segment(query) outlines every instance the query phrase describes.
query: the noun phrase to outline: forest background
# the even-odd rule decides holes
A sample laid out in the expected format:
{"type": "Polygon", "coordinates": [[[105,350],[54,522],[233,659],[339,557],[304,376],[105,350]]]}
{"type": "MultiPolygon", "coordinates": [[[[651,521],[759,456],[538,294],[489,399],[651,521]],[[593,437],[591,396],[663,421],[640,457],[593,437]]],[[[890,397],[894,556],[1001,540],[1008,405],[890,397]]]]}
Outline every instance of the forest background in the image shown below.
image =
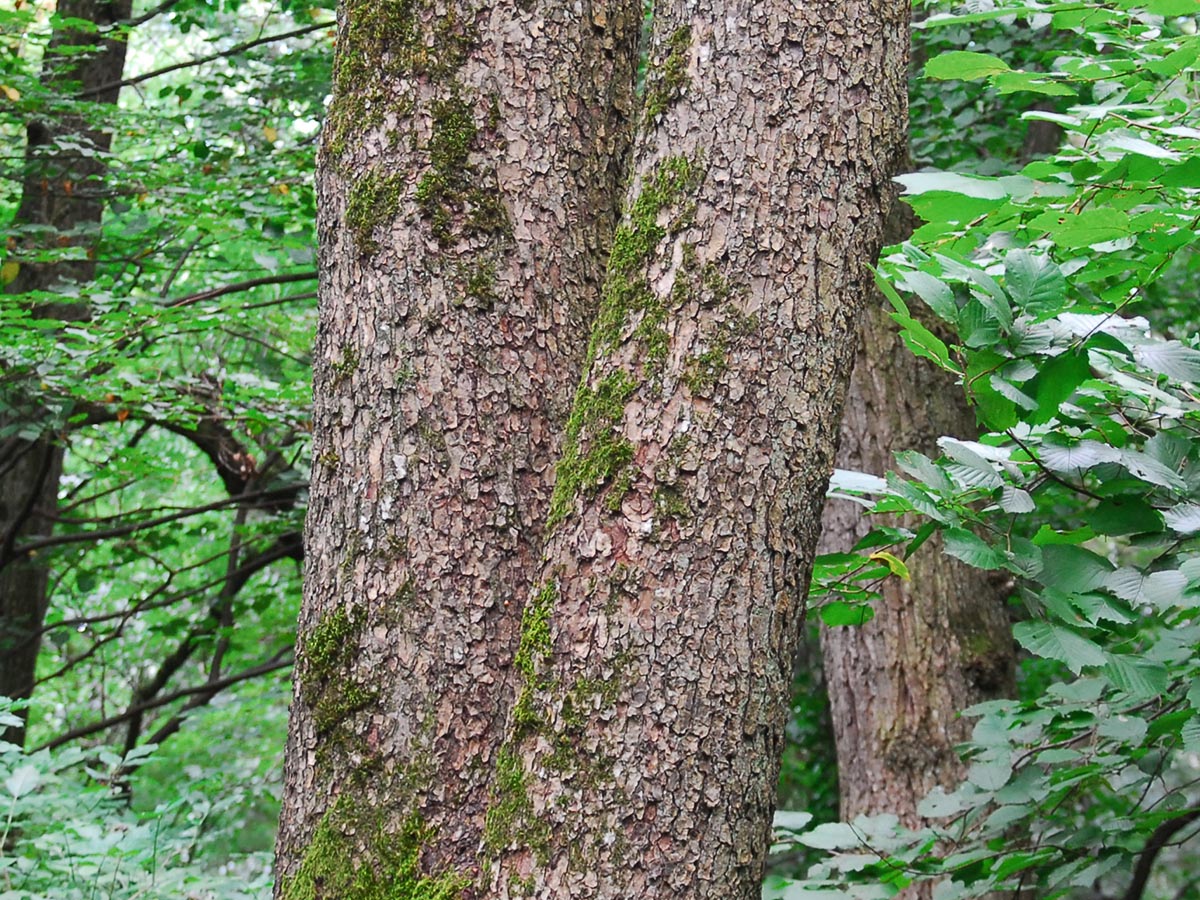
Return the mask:
{"type": "MultiPolygon", "coordinates": [[[[1200,221],[1200,127],[1196,122],[1197,21],[1194,2],[993,4],[982,0],[963,8],[930,4],[914,31],[910,173],[899,178],[919,226],[909,240],[883,253],[879,280],[904,345],[962,386],[985,434],[955,434],[934,453],[903,447],[893,472],[837,473],[833,494],[876,506],[880,528],[854,546],[827,548],[814,573],[811,651],[799,666],[768,895],[885,897],[917,880],[940,878],[939,898],[1036,887],[1041,895],[1188,897],[1197,890],[1192,834],[1200,817],[1200,662],[1197,658],[1200,506],[1194,241],[1200,221]],[[929,795],[919,824],[884,815],[840,824],[831,715],[824,699],[817,627],[852,628],[872,618],[882,585],[909,578],[917,549],[929,541],[1001,585],[1021,655],[1016,698],[975,706],[966,781],[929,795]]],[[[0,897],[268,897],[302,558],[299,538],[309,472],[310,349],[316,320],[312,171],[330,78],[333,9],[325,5],[171,1],[99,19],[122,4],[7,2],[0,10],[1,221],[5,223],[0,321],[0,635],[35,634],[33,665],[21,668],[19,646],[0,661],[0,693],[23,699],[0,708],[6,741],[0,748],[0,897]]]]}

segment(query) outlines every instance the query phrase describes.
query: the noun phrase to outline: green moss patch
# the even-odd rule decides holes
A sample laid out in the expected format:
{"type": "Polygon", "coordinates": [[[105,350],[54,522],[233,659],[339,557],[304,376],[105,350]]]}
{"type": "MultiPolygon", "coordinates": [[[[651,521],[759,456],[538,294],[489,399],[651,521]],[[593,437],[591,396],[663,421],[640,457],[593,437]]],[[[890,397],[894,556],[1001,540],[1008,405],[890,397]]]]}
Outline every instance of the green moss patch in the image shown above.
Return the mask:
{"type": "Polygon", "coordinates": [[[687,72],[687,57],[691,42],[691,29],[685,26],[675,30],[668,38],[665,45],[666,55],[659,64],[652,66],[648,73],[643,112],[645,122],[652,122],[680,97],[690,82],[687,72]]]}
{"type": "Polygon", "coordinates": [[[359,684],[352,680],[350,669],[357,653],[357,638],[362,626],[361,612],[357,611],[352,615],[341,607],[324,616],[305,638],[302,653],[305,665],[299,675],[301,696],[313,711],[313,721],[318,733],[329,733],[356,712],[369,706],[377,700],[379,691],[359,684]]]}
{"type": "Polygon", "coordinates": [[[495,854],[514,843],[529,847],[541,864],[547,860],[550,835],[549,826],[535,817],[528,794],[527,776],[519,753],[506,746],[498,752],[493,797],[486,815],[483,841],[485,849],[495,854]]]}
{"type": "Polygon", "coordinates": [[[384,108],[403,112],[404,101],[390,94],[403,78],[418,76],[440,80],[451,75],[462,66],[477,37],[473,21],[456,14],[454,6],[444,14],[424,17],[433,24],[422,28],[422,12],[430,6],[429,0],[345,0],[345,29],[339,37],[333,75],[333,97],[325,125],[324,151],[340,157],[345,151],[350,136],[381,124],[384,108]]]}
{"type": "Polygon", "coordinates": [[[465,236],[480,234],[507,234],[511,229],[507,213],[496,189],[486,184],[487,179],[470,163],[470,154],[478,133],[471,108],[455,86],[447,98],[433,103],[431,110],[433,129],[429,145],[429,168],[417,185],[416,198],[422,213],[439,245],[447,246],[454,242],[456,228],[465,236]]]}
{"type": "Polygon", "coordinates": [[[415,811],[393,832],[382,826],[375,811],[357,811],[344,795],[321,820],[307,848],[296,875],[283,883],[281,895],[284,900],[456,900],[470,884],[470,879],[454,871],[427,874],[420,871],[420,851],[434,835],[415,811]]]}
{"type": "Polygon", "coordinates": [[[376,228],[393,220],[399,209],[404,182],[404,175],[397,174],[385,175],[372,169],[350,187],[347,203],[346,225],[360,255],[371,255],[379,251],[379,245],[373,236],[376,228]]]}
{"type": "Polygon", "coordinates": [[[572,413],[568,421],[564,446],[556,471],[556,480],[549,508],[548,527],[552,528],[565,519],[573,509],[575,497],[582,491],[594,492],[623,471],[632,459],[634,449],[630,441],[617,431],[624,414],[624,403],[634,392],[636,384],[628,372],[619,370],[609,374],[594,388],[582,384],[577,392],[572,413]]]}

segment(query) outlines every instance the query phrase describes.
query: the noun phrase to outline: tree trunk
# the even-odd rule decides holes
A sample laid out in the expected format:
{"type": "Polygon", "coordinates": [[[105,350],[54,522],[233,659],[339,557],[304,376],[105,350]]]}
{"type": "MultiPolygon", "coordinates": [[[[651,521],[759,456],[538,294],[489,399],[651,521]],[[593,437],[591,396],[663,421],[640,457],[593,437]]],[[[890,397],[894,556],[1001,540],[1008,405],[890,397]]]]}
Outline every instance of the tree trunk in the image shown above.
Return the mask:
{"type": "MultiPolygon", "coordinates": [[[[935,786],[954,786],[966,772],[953,747],[970,737],[971,721],[959,717],[960,710],[983,700],[1010,695],[1014,688],[1014,647],[1005,606],[1008,590],[1002,579],[945,556],[933,538],[909,562],[912,580],[888,579],[882,588],[874,619],[862,627],[822,628],[822,648],[837,748],[842,818],[848,821],[861,814],[894,813],[908,826],[918,827],[917,803],[935,786]]],[[[975,418],[954,378],[912,355],[897,337],[895,328],[882,306],[874,306],[864,318],[862,350],[852,380],[841,430],[838,467],[881,474],[894,467],[893,453],[907,448],[936,456],[938,436],[975,437],[975,418]]],[[[857,504],[831,500],[823,515],[822,552],[847,552],[873,527],[857,504]]]]}
{"type": "MultiPolygon", "coordinates": [[[[4,411],[0,420],[0,532],[0,695],[26,699],[32,693],[42,625],[47,609],[48,570],[43,562],[20,554],[19,539],[46,536],[51,530],[64,452],[55,432],[63,422],[49,418],[32,385],[20,380],[4,389],[4,411]]],[[[89,127],[84,117],[73,113],[28,123],[22,193],[15,224],[39,227],[20,248],[82,246],[88,251],[82,259],[50,263],[23,263],[8,292],[51,291],[60,283],[90,281],[95,271],[94,253],[104,202],[104,178],[111,135],[89,127]],[[90,150],[86,154],[57,145],[64,137],[90,150]]],[[[80,19],[96,24],[100,34],[61,28],[51,37],[43,63],[44,80],[49,86],[79,84],[80,95],[92,102],[116,104],[126,55],[125,35],[103,36],[130,15],[132,0],[58,0],[57,14],[67,20],[80,19]],[[79,54],[78,47],[95,45],[94,52],[79,54]]],[[[76,300],[36,302],[34,316],[68,320],[87,318],[87,305],[76,300]]],[[[25,728],[13,726],[1,735],[6,742],[23,743],[25,728]]]]}
{"type": "Polygon", "coordinates": [[[321,293],[315,379],[314,469],[306,530],[306,578],[278,851],[277,896],[292,898],[367,898],[372,885],[402,896],[450,896],[475,879],[490,778],[513,689],[512,667],[522,603],[537,564],[563,424],[582,366],[586,329],[603,274],[629,143],[641,8],[639,0],[591,0],[579,8],[558,4],[344,0],[340,8],[333,96],[318,169],[321,293]]]}
{"type": "Polygon", "coordinates": [[[908,9],[889,0],[794,4],[780,0],[703,5],[677,0],[656,8],[645,118],[635,154],[635,178],[614,244],[600,310],[557,473],[541,576],[525,608],[515,665],[522,678],[499,755],[485,838],[492,896],[554,898],[750,898],[759,896],[798,628],[863,297],[868,294],[890,176],[903,149],[908,9]]]}

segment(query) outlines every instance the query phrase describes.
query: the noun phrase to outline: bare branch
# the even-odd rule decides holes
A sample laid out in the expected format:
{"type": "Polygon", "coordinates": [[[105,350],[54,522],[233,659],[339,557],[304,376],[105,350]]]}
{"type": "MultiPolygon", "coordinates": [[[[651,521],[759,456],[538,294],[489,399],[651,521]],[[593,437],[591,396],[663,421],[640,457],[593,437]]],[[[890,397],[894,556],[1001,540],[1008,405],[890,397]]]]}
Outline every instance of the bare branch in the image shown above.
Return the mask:
{"type": "Polygon", "coordinates": [[[297,37],[334,26],[335,22],[321,22],[276,35],[262,37],[235,45],[225,50],[202,57],[167,66],[126,79],[105,83],[89,89],[79,94],[82,99],[117,88],[134,85],[179,70],[198,66],[224,58],[230,57],[262,45],[297,37]]]}
{"type": "Polygon", "coordinates": [[[280,651],[265,662],[214,682],[183,688],[141,704],[129,707],[121,713],[75,728],[40,745],[30,752],[56,748],[77,739],[103,731],[149,710],[161,707],[182,698],[199,694],[210,694],[210,698],[229,686],[291,666],[294,662],[290,647],[280,651]]]}

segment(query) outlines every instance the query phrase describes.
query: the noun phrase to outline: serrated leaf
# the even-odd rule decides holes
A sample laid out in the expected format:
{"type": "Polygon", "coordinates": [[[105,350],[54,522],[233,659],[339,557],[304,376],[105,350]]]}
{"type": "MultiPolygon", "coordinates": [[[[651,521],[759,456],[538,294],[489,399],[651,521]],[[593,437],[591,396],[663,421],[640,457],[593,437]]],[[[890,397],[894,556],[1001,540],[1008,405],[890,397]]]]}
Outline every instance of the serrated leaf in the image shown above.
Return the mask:
{"type": "Polygon", "coordinates": [[[1136,605],[1148,603],[1162,612],[1180,602],[1187,585],[1187,579],[1180,570],[1171,570],[1149,573],[1130,567],[1121,567],[1109,575],[1105,581],[1105,586],[1116,596],[1136,605]]]}
{"type": "Polygon", "coordinates": [[[1193,717],[1181,727],[1181,738],[1184,750],[1190,753],[1200,753],[1200,714],[1193,717]]]}
{"type": "Polygon", "coordinates": [[[831,476],[828,489],[830,493],[841,492],[879,494],[888,494],[893,492],[884,478],[869,473],[835,468],[831,476]]]}
{"type": "Polygon", "coordinates": [[[1035,655],[1061,662],[1077,675],[1086,667],[1103,666],[1106,660],[1103,650],[1093,642],[1062,626],[1040,621],[1025,621],[1014,625],[1014,636],[1023,647],[1035,655]]]}
{"type": "Polygon", "coordinates": [[[1047,443],[1043,444],[1038,452],[1040,460],[1047,468],[1059,473],[1078,474],[1104,462],[1113,462],[1119,460],[1121,452],[1116,449],[1092,440],[1085,440],[1071,446],[1047,443]]]}
{"type": "Polygon", "coordinates": [[[1012,775],[1012,764],[1006,759],[973,763],[968,769],[967,780],[971,783],[986,791],[994,792],[1007,784],[1012,775]]]}
{"type": "Polygon", "coordinates": [[[1093,593],[1072,595],[1071,602],[1081,612],[1088,623],[1094,626],[1098,625],[1102,621],[1107,621],[1119,624],[1129,624],[1132,620],[1129,615],[1114,605],[1104,596],[1093,593]]]}
{"type": "Polygon", "coordinates": [[[938,192],[957,194],[978,199],[991,200],[1004,200],[1008,194],[1004,187],[995,179],[962,175],[951,172],[930,172],[926,171],[897,176],[893,179],[905,188],[904,193],[906,197],[938,192]]]}
{"type": "Polygon", "coordinates": [[[1034,218],[1027,227],[1033,232],[1045,231],[1057,245],[1069,249],[1083,248],[1116,240],[1132,234],[1129,217],[1124,211],[1110,208],[1090,208],[1077,212],[1062,210],[1049,210],[1034,218]]]}
{"type": "Polygon", "coordinates": [[[773,819],[773,827],[778,830],[799,831],[806,827],[813,819],[813,814],[805,811],[785,810],[776,810],[773,819]]]}
{"type": "Polygon", "coordinates": [[[1010,250],[1005,257],[1005,275],[1009,295],[1015,304],[1023,308],[1031,306],[1057,306],[1062,300],[1066,291],[1066,280],[1060,268],[1047,256],[1034,254],[1024,249],[1010,250]]]}
{"type": "Polygon", "coordinates": [[[957,79],[962,80],[976,80],[1000,73],[1011,71],[1011,67],[1003,60],[993,55],[969,51],[951,51],[940,54],[927,62],[924,71],[926,77],[941,80],[957,79]]]}
{"type": "Polygon", "coordinates": [[[798,836],[797,840],[804,845],[818,849],[831,850],[841,850],[862,848],[863,844],[861,836],[847,823],[823,823],[810,831],[798,836]]]}
{"type": "Polygon", "coordinates": [[[920,297],[936,315],[948,322],[954,323],[958,312],[958,306],[952,289],[940,279],[919,270],[903,272],[900,277],[900,286],[920,297]]]}
{"type": "Polygon", "coordinates": [[[891,316],[901,328],[900,336],[913,354],[919,357],[928,359],[938,364],[941,368],[957,372],[957,368],[951,364],[947,345],[919,321],[912,317],[895,311],[891,316]]]}
{"type": "Polygon", "coordinates": [[[941,786],[935,788],[918,803],[917,811],[920,816],[928,818],[942,818],[953,815],[972,805],[958,791],[948,794],[941,786]]]}
{"type": "Polygon", "coordinates": [[[1049,96],[1075,96],[1078,92],[1069,85],[1044,73],[1032,72],[1015,72],[1001,73],[993,77],[992,83],[999,94],[1010,94],[1018,92],[1026,92],[1049,96]]]}
{"type": "Polygon", "coordinates": [[[1200,505],[1189,503],[1176,506],[1162,511],[1163,518],[1169,528],[1180,534],[1190,535],[1200,531],[1200,505]]]}
{"type": "Polygon", "coordinates": [[[1032,386],[1037,405],[1036,411],[1028,419],[1033,424],[1043,424],[1057,415],[1061,404],[1069,398],[1083,382],[1091,377],[1091,371],[1086,353],[1067,352],[1051,359],[1042,368],[1032,386]]]}
{"type": "Polygon", "coordinates": [[[1195,709],[1200,711],[1200,677],[1194,677],[1187,692],[1187,698],[1190,705],[1195,709]]]}
{"type": "Polygon", "coordinates": [[[1097,730],[1100,735],[1121,742],[1139,744],[1146,735],[1148,728],[1147,722],[1140,717],[1124,715],[1113,715],[1101,721],[1097,730]]]}
{"type": "Polygon", "coordinates": [[[1168,676],[1166,667],[1159,663],[1128,655],[1108,654],[1108,663],[1104,669],[1104,673],[1117,688],[1135,697],[1148,699],[1162,695],[1167,690],[1168,676]]]}
{"type": "Polygon", "coordinates": [[[990,570],[1003,567],[1005,561],[1002,554],[973,533],[961,528],[952,528],[945,531],[943,537],[943,546],[946,553],[973,567],[990,570]]]}
{"type": "Polygon", "coordinates": [[[1035,510],[1035,503],[1031,495],[1023,489],[1005,485],[1002,490],[999,505],[1004,512],[1011,514],[1023,514],[1035,510]]]}
{"type": "Polygon", "coordinates": [[[31,765],[24,765],[15,769],[5,780],[5,789],[15,800],[32,793],[41,782],[41,774],[37,768],[31,765]]]}
{"type": "Polygon", "coordinates": [[[1200,351],[1184,345],[1178,341],[1164,341],[1134,347],[1134,359],[1141,365],[1152,370],[1184,382],[1200,383],[1200,351]]]}
{"type": "Polygon", "coordinates": [[[944,470],[923,454],[912,450],[898,451],[895,455],[897,464],[902,471],[940,493],[947,493],[954,490],[954,486],[944,470]]]}
{"type": "Polygon", "coordinates": [[[1108,498],[1102,501],[1094,508],[1086,511],[1085,516],[1087,522],[1096,533],[1116,536],[1143,533],[1157,533],[1163,531],[1163,518],[1159,512],[1139,497],[1127,497],[1108,498]]]}

